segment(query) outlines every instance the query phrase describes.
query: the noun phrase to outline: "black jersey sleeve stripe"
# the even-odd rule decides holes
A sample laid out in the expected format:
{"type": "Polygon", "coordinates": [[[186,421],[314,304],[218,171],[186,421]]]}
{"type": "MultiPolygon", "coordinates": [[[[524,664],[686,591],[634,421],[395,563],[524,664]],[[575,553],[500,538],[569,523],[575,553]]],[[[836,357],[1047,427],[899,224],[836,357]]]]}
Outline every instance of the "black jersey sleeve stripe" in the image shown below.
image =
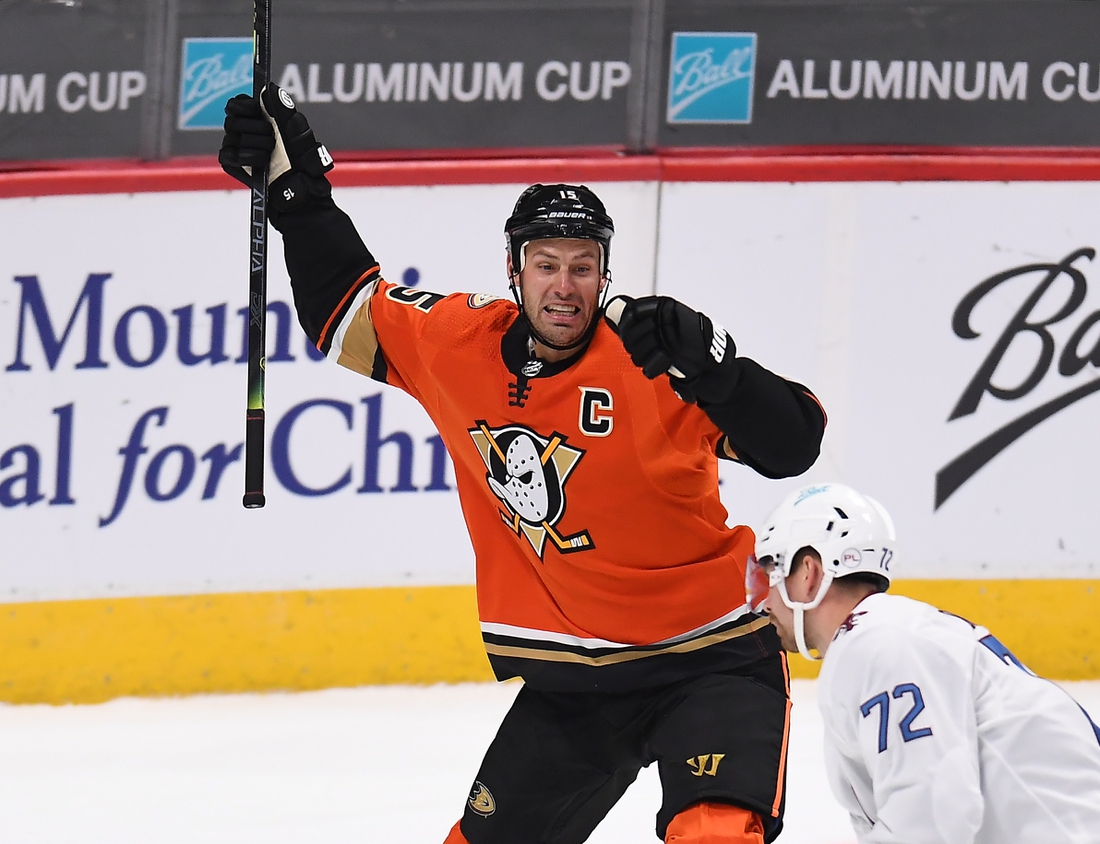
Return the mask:
{"type": "Polygon", "coordinates": [[[376,264],[358,278],[347,291],[327,320],[321,330],[316,346],[323,353],[327,354],[331,347],[333,331],[338,326],[342,324],[347,315],[347,311],[359,292],[367,285],[372,283],[380,277],[380,267],[376,264]]]}
{"type": "Polygon", "coordinates": [[[341,303],[356,298],[352,287],[371,280],[366,276],[379,264],[364,244],[350,218],[328,197],[311,197],[308,201],[293,211],[279,214],[271,221],[282,235],[285,259],[299,320],[307,336],[323,351],[322,334],[330,323],[338,325],[341,317],[332,320],[341,303]]]}

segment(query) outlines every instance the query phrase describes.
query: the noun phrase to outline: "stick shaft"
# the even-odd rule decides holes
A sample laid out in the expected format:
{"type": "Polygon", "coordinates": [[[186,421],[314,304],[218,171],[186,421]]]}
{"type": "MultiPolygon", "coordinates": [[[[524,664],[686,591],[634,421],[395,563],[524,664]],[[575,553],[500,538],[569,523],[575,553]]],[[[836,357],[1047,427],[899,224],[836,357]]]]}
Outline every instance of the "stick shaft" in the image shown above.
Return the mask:
{"type": "MultiPolygon", "coordinates": [[[[267,185],[268,167],[253,167],[250,208],[249,243],[250,267],[249,276],[248,323],[247,405],[245,439],[245,489],[242,504],[247,508],[264,507],[265,415],[265,356],[267,281],[267,185]]],[[[270,76],[270,0],[254,0],[254,45],[253,96],[258,99],[270,76]]]]}

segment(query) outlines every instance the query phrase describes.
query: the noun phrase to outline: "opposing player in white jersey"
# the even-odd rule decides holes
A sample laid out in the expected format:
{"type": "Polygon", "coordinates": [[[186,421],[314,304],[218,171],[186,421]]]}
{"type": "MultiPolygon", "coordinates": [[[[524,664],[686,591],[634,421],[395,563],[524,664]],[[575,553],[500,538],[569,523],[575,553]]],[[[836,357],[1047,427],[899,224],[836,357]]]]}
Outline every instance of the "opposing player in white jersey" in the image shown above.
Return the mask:
{"type": "Polygon", "coordinates": [[[786,649],[811,659],[824,658],[817,691],[825,728],[825,758],[832,790],[851,817],[860,844],[1098,844],[1100,840],[1100,729],[1063,689],[1029,671],[986,629],[922,602],[887,594],[895,540],[894,525],[880,504],[840,484],[806,486],[789,497],[767,518],[758,535],[747,579],[752,606],[767,612],[786,649]]]}

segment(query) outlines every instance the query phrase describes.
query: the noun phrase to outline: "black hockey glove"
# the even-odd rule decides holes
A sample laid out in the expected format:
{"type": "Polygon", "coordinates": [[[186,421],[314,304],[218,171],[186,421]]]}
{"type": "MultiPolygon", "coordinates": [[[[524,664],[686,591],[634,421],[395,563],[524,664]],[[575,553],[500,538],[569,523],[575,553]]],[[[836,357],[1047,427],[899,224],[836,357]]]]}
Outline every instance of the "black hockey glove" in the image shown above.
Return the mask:
{"type": "Polygon", "coordinates": [[[317,142],[304,116],[297,111],[289,94],[278,86],[268,85],[262,93],[263,109],[254,97],[240,94],[226,102],[225,133],[219,155],[219,163],[227,173],[246,185],[251,186],[251,168],[269,162],[269,200],[271,208],[277,212],[289,212],[305,203],[310,196],[326,197],[331,195],[331,186],[324,174],[333,168],[333,160],[324,145],[317,142]]]}
{"type": "Polygon", "coordinates": [[[608,322],[619,335],[634,364],[641,368],[646,377],[652,379],[663,373],[668,373],[673,390],[686,402],[716,403],[727,399],[736,385],[735,344],[727,332],[704,315],[670,297],[650,296],[635,299],[619,295],[609,302],[605,312],[608,322]]]}

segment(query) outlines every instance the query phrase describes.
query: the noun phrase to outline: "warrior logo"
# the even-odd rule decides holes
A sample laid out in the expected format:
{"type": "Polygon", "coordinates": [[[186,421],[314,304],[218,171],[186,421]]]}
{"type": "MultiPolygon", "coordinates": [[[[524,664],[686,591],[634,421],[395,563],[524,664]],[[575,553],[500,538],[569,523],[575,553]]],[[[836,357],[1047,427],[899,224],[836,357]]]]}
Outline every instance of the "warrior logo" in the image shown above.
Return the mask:
{"type": "Polygon", "coordinates": [[[573,535],[562,535],[554,528],[565,514],[566,504],[564,485],[583,455],[584,451],[565,445],[566,437],[556,432],[545,438],[523,426],[511,425],[491,430],[485,421],[479,420],[469,432],[488,470],[485,480],[506,509],[500,513],[502,519],[518,535],[524,535],[541,560],[547,537],[562,554],[593,549],[594,543],[585,529],[573,535]]]}
{"type": "Polygon", "coordinates": [[[693,775],[697,777],[701,777],[705,775],[715,777],[717,774],[718,767],[725,754],[706,754],[688,759],[687,763],[691,769],[693,775]]]}

